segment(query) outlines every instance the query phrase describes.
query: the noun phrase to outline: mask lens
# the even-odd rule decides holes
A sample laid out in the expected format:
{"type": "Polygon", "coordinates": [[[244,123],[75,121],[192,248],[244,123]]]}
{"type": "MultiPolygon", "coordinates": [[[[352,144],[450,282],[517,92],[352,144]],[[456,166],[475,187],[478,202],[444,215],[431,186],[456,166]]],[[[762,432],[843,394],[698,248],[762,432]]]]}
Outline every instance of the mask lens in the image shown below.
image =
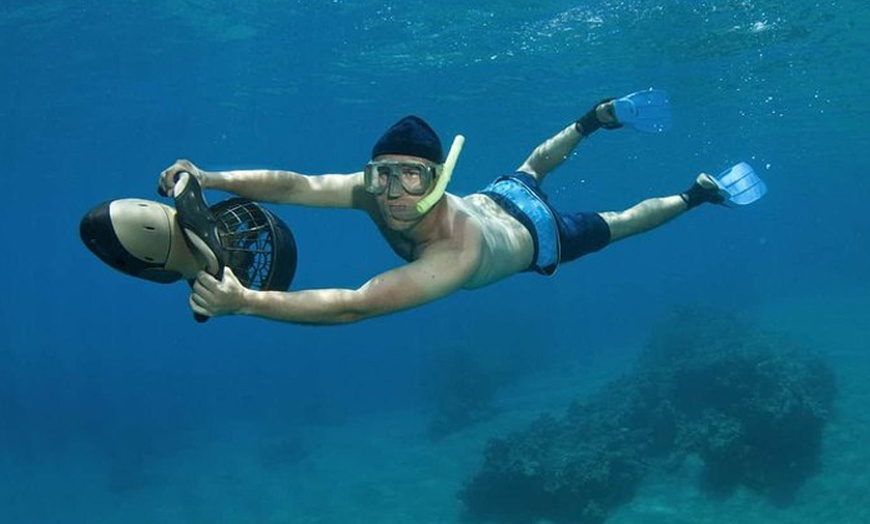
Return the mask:
{"type": "Polygon", "coordinates": [[[385,191],[389,184],[390,178],[388,169],[385,171],[380,165],[373,163],[369,163],[364,168],[364,180],[365,190],[372,194],[380,194],[385,191]]]}
{"type": "Polygon", "coordinates": [[[424,173],[428,173],[424,166],[420,165],[410,165],[406,166],[400,166],[400,180],[405,191],[412,195],[420,195],[424,193],[428,187],[431,177],[427,177],[424,173]]]}
{"type": "Polygon", "coordinates": [[[392,172],[390,168],[386,166],[377,166],[376,169],[376,185],[379,189],[379,192],[381,192],[389,187],[391,178],[392,176],[392,172]]]}

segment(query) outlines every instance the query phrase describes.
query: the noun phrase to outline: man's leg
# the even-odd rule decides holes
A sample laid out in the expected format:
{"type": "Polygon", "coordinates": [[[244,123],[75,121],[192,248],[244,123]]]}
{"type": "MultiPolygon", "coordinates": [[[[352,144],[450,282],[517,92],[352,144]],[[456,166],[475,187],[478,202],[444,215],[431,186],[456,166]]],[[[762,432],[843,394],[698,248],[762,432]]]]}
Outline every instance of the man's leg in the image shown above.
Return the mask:
{"type": "Polygon", "coordinates": [[[648,199],[622,212],[604,212],[598,214],[604,219],[608,226],[611,234],[610,241],[613,242],[640,233],[655,229],[692,208],[705,202],[721,202],[717,185],[709,175],[701,174],[687,191],[677,195],[648,199]]]}
{"type": "Polygon", "coordinates": [[[518,169],[534,177],[540,185],[546,176],[563,162],[582,140],[600,127],[612,127],[617,126],[612,102],[602,102],[588,112],[584,116],[538,146],[518,169]]]}
{"type": "Polygon", "coordinates": [[[605,221],[609,227],[611,234],[610,242],[613,242],[640,233],[645,232],[658,227],[678,216],[689,209],[685,201],[678,195],[648,199],[632,207],[620,212],[603,212],[599,214],[605,221]]]}

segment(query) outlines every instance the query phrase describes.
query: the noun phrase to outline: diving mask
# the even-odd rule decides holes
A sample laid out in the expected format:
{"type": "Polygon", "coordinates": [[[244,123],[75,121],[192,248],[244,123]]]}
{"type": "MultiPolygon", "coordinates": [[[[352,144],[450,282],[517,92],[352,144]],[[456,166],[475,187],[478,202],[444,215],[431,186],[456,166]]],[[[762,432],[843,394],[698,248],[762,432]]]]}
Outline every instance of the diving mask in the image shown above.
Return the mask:
{"type": "Polygon", "coordinates": [[[434,179],[439,175],[440,168],[419,162],[397,161],[382,160],[384,161],[372,161],[365,165],[364,172],[365,188],[367,192],[378,195],[383,193],[389,189],[391,195],[394,181],[399,183],[408,195],[419,196],[424,195],[431,187],[434,179]]]}

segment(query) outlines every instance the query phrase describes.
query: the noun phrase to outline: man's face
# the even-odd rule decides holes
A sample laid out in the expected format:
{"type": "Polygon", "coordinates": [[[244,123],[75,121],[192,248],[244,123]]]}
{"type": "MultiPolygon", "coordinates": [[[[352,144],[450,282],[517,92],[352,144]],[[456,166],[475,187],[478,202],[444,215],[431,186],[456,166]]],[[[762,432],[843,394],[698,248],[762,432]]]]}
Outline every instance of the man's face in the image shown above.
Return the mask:
{"type": "Polygon", "coordinates": [[[374,171],[373,176],[378,177],[377,183],[386,189],[375,195],[379,210],[387,225],[392,230],[401,231],[409,229],[419,222],[422,217],[416,210],[417,203],[425,197],[434,185],[434,177],[425,171],[437,167],[431,161],[417,157],[405,155],[380,155],[373,160],[373,165],[381,162],[385,165],[384,169],[374,171]],[[385,167],[391,163],[389,170],[385,167]]]}

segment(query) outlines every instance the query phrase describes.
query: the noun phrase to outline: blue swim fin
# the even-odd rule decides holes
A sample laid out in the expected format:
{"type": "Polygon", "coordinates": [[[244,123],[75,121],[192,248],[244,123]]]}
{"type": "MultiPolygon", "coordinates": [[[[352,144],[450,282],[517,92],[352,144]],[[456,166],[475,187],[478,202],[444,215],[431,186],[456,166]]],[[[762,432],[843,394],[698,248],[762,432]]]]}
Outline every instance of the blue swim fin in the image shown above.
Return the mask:
{"type": "Polygon", "coordinates": [[[719,194],[723,199],[722,204],[731,207],[746,205],[753,203],[763,197],[767,192],[767,187],[763,180],[756,174],[751,166],[743,161],[722,172],[714,179],[719,189],[719,194]]]}
{"type": "Polygon", "coordinates": [[[650,133],[659,133],[670,129],[672,122],[670,106],[667,91],[651,88],[646,90],[636,92],[614,100],[614,112],[618,123],[630,126],[639,131],[650,133]]]}

